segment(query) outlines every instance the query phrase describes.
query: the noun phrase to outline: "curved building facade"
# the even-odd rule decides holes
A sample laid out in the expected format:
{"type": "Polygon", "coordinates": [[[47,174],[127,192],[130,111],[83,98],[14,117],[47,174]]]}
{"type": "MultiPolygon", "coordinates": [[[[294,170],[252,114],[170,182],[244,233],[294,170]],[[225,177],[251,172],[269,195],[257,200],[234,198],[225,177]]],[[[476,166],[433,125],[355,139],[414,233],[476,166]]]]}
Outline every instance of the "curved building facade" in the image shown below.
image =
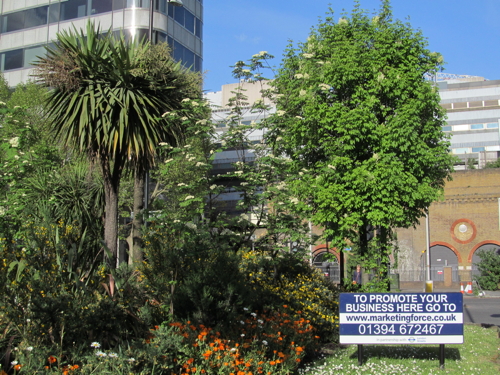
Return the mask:
{"type": "Polygon", "coordinates": [[[154,5],[153,22],[153,41],[157,42],[166,41],[172,49],[174,58],[195,71],[202,71],[203,49],[203,0],[182,0],[183,7],[170,4],[170,0],[2,0],[0,4],[0,68],[11,87],[29,79],[33,61],[45,52],[44,47],[55,39],[58,32],[71,28],[84,29],[89,18],[106,31],[110,29],[116,33],[124,32],[125,36],[129,38],[147,37],[150,23],[150,4],[154,5]]]}

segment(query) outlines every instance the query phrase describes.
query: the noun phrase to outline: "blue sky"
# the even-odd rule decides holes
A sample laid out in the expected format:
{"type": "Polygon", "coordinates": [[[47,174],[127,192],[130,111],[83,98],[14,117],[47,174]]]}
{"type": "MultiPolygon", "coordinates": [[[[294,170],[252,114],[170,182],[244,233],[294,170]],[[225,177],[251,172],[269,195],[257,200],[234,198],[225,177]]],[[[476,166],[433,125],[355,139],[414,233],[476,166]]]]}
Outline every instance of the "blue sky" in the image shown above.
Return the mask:
{"type": "MultiPolygon", "coordinates": [[[[278,66],[289,40],[295,44],[306,40],[312,27],[318,24],[319,18],[323,18],[330,5],[334,12],[335,19],[339,18],[344,10],[350,13],[354,5],[354,0],[226,0],[204,0],[204,57],[203,68],[206,72],[204,88],[207,91],[218,91],[223,84],[236,82],[231,75],[231,65],[240,60],[246,60],[260,51],[266,51],[275,56],[273,64],[278,66]]],[[[392,0],[393,13],[395,18],[405,21],[409,16],[409,21],[414,29],[420,29],[428,40],[430,50],[442,53],[446,62],[445,72],[451,73],[482,76],[489,80],[500,79],[500,0],[392,0]]],[[[360,0],[361,7],[372,13],[380,8],[380,0],[360,0]]]]}

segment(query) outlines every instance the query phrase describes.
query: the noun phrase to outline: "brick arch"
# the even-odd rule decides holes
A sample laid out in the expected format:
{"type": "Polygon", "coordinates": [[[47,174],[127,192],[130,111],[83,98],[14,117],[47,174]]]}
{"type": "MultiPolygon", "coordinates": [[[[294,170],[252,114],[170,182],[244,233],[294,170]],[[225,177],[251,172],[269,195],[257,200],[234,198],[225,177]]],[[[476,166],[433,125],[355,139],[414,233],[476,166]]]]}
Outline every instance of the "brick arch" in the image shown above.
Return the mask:
{"type": "Polygon", "coordinates": [[[455,247],[448,243],[440,241],[437,241],[430,243],[430,247],[436,246],[439,245],[444,246],[448,248],[454,252],[457,256],[458,260],[458,264],[461,264],[462,262],[462,258],[460,254],[455,247]]]}
{"type": "Polygon", "coordinates": [[[336,248],[328,248],[326,244],[320,244],[316,246],[315,246],[312,251],[312,258],[315,259],[313,258],[321,253],[326,252],[327,252],[336,256],[337,259],[340,263],[340,256],[338,252],[337,253],[336,248]]]}
{"type": "Polygon", "coordinates": [[[472,263],[472,259],[473,255],[478,248],[484,245],[489,244],[500,246],[500,241],[492,240],[485,240],[475,245],[470,252],[468,258],[468,262],[471,263],[472,263]]]}

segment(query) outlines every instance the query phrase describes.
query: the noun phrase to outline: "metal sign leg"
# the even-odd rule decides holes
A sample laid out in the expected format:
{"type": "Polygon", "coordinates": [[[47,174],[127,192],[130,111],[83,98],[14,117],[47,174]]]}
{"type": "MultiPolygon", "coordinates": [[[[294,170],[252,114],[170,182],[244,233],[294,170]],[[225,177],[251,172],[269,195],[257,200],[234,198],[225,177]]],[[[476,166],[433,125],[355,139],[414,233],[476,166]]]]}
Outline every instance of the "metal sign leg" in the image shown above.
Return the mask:
{"type": "Polygon", "coordinates": [[[362,366],[363,362],[363,345],[358,345],[358,366],[362,366]]]}
{"type": "Polygon", "coordinates": [[[439,352],[440,364],[440,368],[443,369],[444,369],[445,357],[445,346],[444,344],[440,344],[439,352]]]}

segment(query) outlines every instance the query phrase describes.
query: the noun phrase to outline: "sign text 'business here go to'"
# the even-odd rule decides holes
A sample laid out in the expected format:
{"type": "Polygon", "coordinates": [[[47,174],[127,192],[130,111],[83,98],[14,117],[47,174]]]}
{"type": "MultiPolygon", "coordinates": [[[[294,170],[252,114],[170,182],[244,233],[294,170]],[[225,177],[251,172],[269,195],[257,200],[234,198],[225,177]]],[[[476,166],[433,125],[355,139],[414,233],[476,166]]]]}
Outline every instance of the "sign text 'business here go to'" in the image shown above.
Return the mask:
{"type": "Polygon", "coordinates": [[[461,293],[341,293],[340,298],[340,344],[420,344],[424,343],[432,344],[463,343],[463,297],[461,293]]]}

